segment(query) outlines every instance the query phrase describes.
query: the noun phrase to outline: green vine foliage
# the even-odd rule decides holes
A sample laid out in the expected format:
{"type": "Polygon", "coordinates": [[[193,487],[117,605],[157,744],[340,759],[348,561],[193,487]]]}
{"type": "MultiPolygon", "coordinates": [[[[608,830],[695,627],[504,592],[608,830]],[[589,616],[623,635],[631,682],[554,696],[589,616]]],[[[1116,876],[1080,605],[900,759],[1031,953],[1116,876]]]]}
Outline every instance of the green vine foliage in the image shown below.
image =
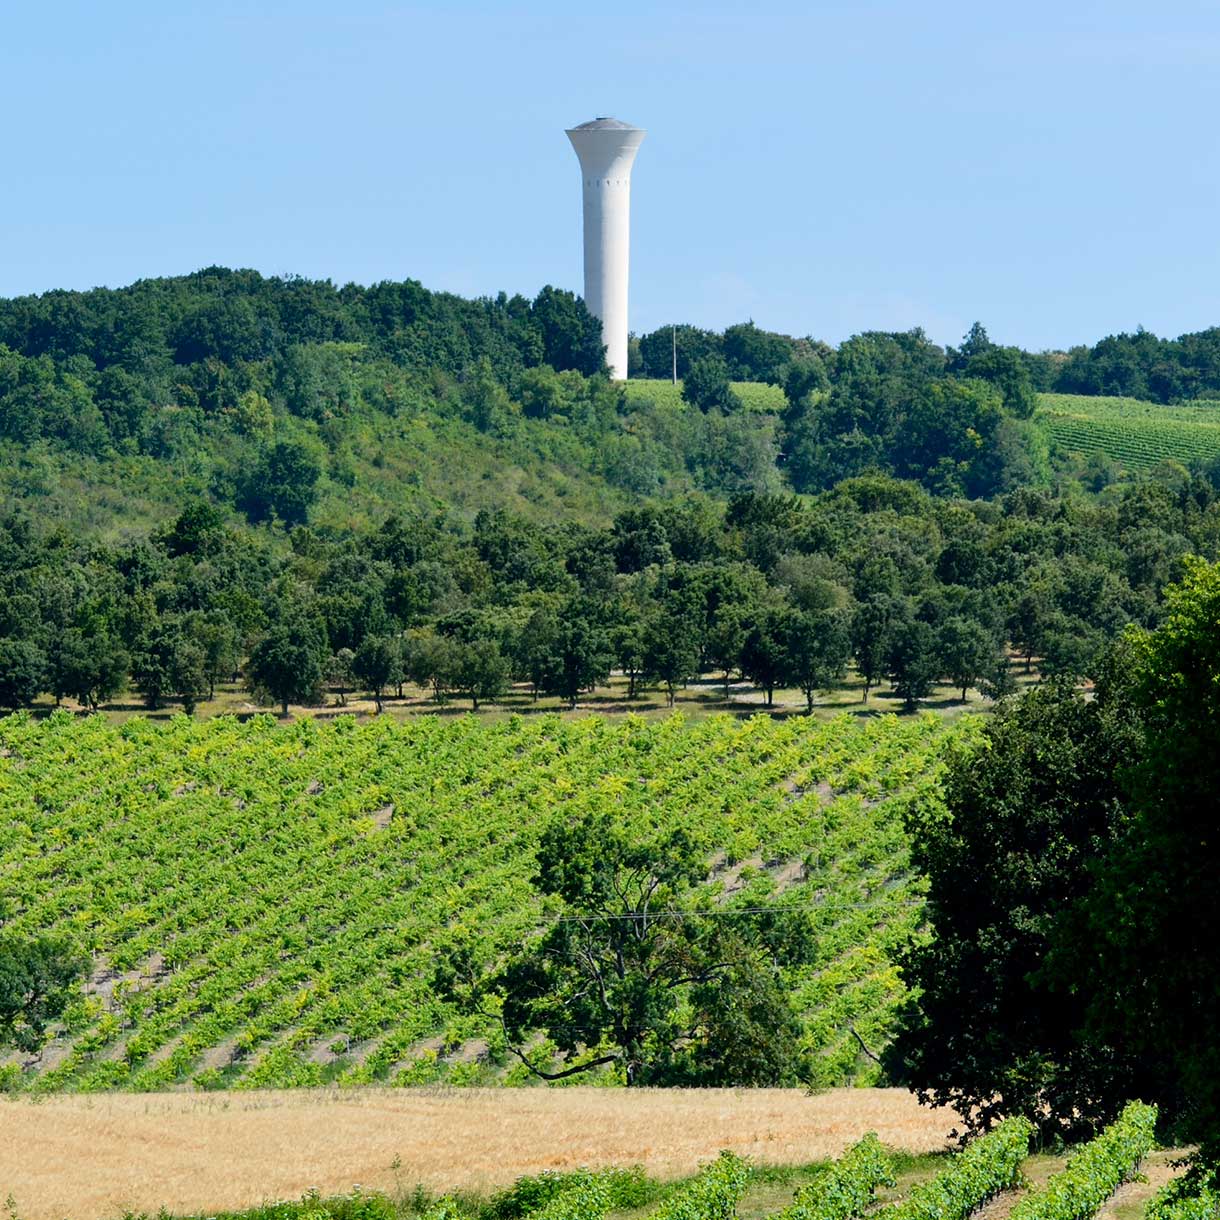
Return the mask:
{"type": "Polygon", "coordinates": [[[813,1182],[801,1187],[791,1205],[777,1216],[775,1220],[845,1220],[862,1214],[874,1200],[878,1187],[895,1185],[892,1161],[875,1133],[869,1132],[813,1182]]]}
{"type": "Polygon", "coordinates": [[[693,1179],[660,1204],[650,1215],[649,1220],[734,1220],[737,1206],[750,1180],[750,1169],[747,1162],[729,1151],[722,1151],[716,1161],[707,1166],[693,1179]]]}
{"type": "Polygon", "coordinates": [[[889,1214],[889,1220],[964,1220],[995,1195],[1018,1184],[1021,1179],[1021,1165],[1028,1153],[1033,1125],[1023,1118],[1010,1118],[993,1131],[976,1139],[954,1158],[950,1166],[930,1180],[915,1187],[905,1201],[889,1214]]]}
{"type": "Polygon", "coordinates": [[[672,828],[694,836],[707,860],[705,905],[715,910],[777,902],[803,906],[812,925],[814,960],[783,974],[804,1028],[802,1051],[817,1071],[810,1084],[871,1083],[878,1069],[861,1054],[853,1030],[873,1048],[884,1046],[905,989],[892,959],[922,921],[922,884],[911,868],[903,817],[912,805],[937,805],[946,742],[978,731],[972,718],[947,727],[935,718],[684,720],[431,717],[276,724],[271,718],[113,722],[55,713],[40,721],[21,714],[0,719],[0,859],[13,936],[56,935],[92,956],[90,980],[64,1014],[54,1056],[0,1066],[0,1086],[41,1091],[158,1090],[173,1086],[254,1088],[336,1084],[522,1083],[494,1018],[458,1008],[438,973],[447,962],[466,962],[482,973],[546,927],[556,908],[530,884],[541,834],[558,819],[602,813],[644,836],[672,828]],[[486,1044],[477,1057],[457,1053],[476,1039],[486,1044]]]}
{"type": "Polygon", "coordinates": [[[1128,1103],[1117,1120],[1072,1156],[1064,1170],[1052,1177],[1042,1189],[1027,1196],[1012,1211],[1012,1220],[1090,1220],[1109,1196],[1136,1172],[1142,1159],[1154,1146],[1157,1107],[1136,1101],[1128,1103]]]}
{"type": "Polygon", "coordinates": [[[1213,1187],[1200,1184],[1188,1175],[1186,1179],[1177,1179],[1157,1193],[1146,1209],[1145,1220],[1217,1220],[1220,1216],[1220,1193],[1213,1187]]]}

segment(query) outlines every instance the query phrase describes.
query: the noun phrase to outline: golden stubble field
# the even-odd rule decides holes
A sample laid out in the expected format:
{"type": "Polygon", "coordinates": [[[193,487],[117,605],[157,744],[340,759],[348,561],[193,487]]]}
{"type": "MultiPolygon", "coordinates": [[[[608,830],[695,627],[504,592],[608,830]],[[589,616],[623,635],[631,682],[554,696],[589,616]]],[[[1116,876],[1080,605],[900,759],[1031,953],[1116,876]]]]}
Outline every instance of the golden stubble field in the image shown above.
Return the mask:
{"type": "Polygon", "coordinates": [[[917,1153],[944,1149],[955,1115],[922,1109],[906,1091],[893,1089],[839,1089],[812,1096],[798,1090],[624,1090],[568,1088],[471,1090],[363,1089],[191,1094],[59,1096],[0,1100],[0,1195],[11,1194],[23,1220],[115,1220],[125,1209],[187,1211],[246,1206],[277,1198],[296,1198],[313,1187],[327,1195],[361,1187],[394,1192],[421,1183],[436,1190],[504,1185],[520,1174],[584,1165],[640,1164],[659,1177],[685,1175],[724,1147],[772,1164],[796,1163],[834,1156],[869,1129],[887,1144],[917,1153]]]}

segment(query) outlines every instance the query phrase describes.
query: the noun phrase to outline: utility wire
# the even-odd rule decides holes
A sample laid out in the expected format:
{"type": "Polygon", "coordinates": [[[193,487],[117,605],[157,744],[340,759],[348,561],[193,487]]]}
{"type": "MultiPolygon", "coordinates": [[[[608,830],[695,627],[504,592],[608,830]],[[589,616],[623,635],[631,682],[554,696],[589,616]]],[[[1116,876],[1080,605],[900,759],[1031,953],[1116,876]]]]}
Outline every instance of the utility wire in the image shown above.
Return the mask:
{"type": "MultiPolygon", "coordinates": [[[[550,923],[614,921],[632,921],[644,919],[682,919],[792,912],[806,910],[865,910],[874,908],[878,903],[867,902],[851,904],[812,903],[680,911],[673,910],[663,911],[613,914],[564,915],[552,917],[550,923]]],[[[894,902],[894,906],[911,906],[924,905],[924,900],[909,898],[894,902]]]]}

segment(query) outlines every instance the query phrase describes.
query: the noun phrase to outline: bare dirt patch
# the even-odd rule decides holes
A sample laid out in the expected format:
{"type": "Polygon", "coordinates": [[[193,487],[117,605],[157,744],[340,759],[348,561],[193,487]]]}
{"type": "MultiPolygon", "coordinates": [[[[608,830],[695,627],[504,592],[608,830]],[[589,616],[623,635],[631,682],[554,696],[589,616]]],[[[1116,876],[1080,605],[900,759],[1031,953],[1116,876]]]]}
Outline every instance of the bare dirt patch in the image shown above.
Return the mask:
{"type": "Polygon", "coordinates": [[[125,1210],[201,1211],[252,1206],[269,1199],[298,1197],[313,1186],[326,1195],[362,1187],[389,1190],[419,1182],[436,1189],[503,1185],[521,1174],[586,1165],[642,1163],[651,1174],[666,1177],[685,1175],[726,1147],[769,1163],[788,1164],[835,1156],[870,1129],[888,1144],[917,1153],[942,1150],[955,1115],[922,1109],[904,1090],[840,1089],[811,1097],[800,1090],[611,1090],[594,1088],[477,1090],[347,1089],[191,1094],[70,1096],[0,1100],[0,1177],[25,1220],[107,1220],[125,1210]]]}

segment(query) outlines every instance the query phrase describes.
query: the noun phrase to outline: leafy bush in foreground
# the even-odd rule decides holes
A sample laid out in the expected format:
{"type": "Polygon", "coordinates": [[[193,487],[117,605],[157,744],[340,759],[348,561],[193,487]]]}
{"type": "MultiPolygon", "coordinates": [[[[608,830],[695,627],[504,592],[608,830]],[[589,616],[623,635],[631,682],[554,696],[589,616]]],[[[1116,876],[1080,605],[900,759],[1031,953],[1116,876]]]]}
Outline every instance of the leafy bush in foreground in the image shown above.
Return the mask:
{"type": "Polygon", "coordinates": [[[879,1186],[894,1184],[892,1163],[876,1134],[869,1132],[819,1177],[799,1190],[792,1204],[779,1215],[775,1220],[844,1220],[861,1214],[872,1201],[879,1186]]]}
{"type": "Polygon", "coordinates": [[[736,1206],[748,1185],[750,1172],[747,1162],[729,1151],[722,1151],[717,1160],[704,1168],[698,1175],[667,1199],[651,1213],[650,1220],[731,1220],[736,1214],[736,1206]]]}
{"type": "Polygon", "coordinates": [[[480,1220],[514,1220],[539,1213],[554,1204],[558,1206],[570,1196],[588,1196],[590,1186],[603,1195],[610,1210],[624,1210],[642,1206],[654,1198],[656,1187],[645,1177],[642,1167],[612,1168],[595,1171],[580,1169],[568,1172],[550,1171],[518,1178],[512,1186],[494,1196],[480,1212],[480,1220]]]}
{"type": "Polygon", "coordinates": [[[1208,1186],[1200,1186],[1189,1178],[1174,1181],[1160,1191],[1149,1204],[1145,1214],[1145,1220],[1216,1220],[1220,1215],[1220,1192],[1208,1186]]]}
{"type": "Polygon", "coordinates": [[[1052,1177],[1043,1189],[1022,1200],[1012,1212],[1012,1220],[1090,1220],[1105,1200],[1135,1172],[1143,1156],[1153,1147],[1157,1109],[1141,1102],[1129,1102],[1117,1120],[1071,1158],[1064,1170],[1052,1177]]]}
{"type": "Polygon", "coordinates": [[[1020,1165],[1027,1155],[1033,1125],[1023,1118],[1010,1118],[992,1132],[975,1140],[954,1158],[950,1166],[930,1180],[915,1187],[907,1199],[891,1212],[888,1220],[962,1220],[1001,1191],[1013,1187],[1020,1179],[1020,1165]]]}
{"type": "MultiPolygon", "coordinates": [[[[350,1194],[323,1198],[314,1190],[299,1200],[269,1202],[253,1208],[235,1211],[209,1212],[188,1218],[191,1220],[397,1220],[400,1212],[387,1197],[378,1193],[366,1194],[357,1189],[350,1194]]],[[[428,1216],[433,1220],[457,1220],[457,1211],[437,1212],[435,1208],[428,1216]]],[[[123,1220],[154,1220],[148,1214],[127,1212],[123,1220]]],[[[163,1210],[157,1214],[156,1220],[169,1220],[169,1213],[163,1210]]]]}

